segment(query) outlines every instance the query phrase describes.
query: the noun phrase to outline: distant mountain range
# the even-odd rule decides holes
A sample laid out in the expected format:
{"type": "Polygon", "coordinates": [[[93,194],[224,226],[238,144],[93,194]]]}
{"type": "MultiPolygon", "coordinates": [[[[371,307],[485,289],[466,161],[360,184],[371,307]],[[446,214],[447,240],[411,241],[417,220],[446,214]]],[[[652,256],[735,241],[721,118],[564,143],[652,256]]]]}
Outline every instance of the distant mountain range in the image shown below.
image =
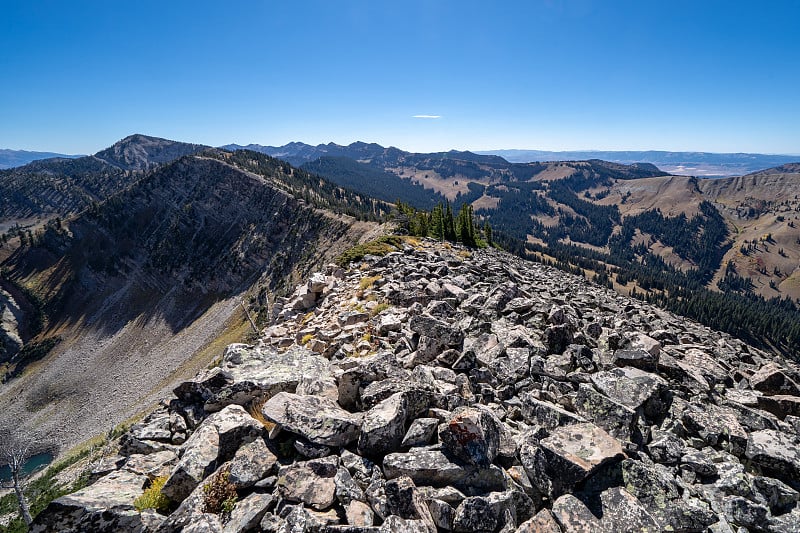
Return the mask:
{"type": "Polygon", "coordinates": [[[0,169],[6,169],[25,165],[33,161],[54,158],[77,158],[83,156],[77,155],[70,155],[48,152],[43,152],[20,150],[0,149],[0,169]]]}
{"type": "Polygon", "coordinates": [[[476,153],[487,155],[498,155],[511,162],[517,163],[551,161],[576,161],[596,159],[626,164],[644,162],[653,164],[662,170],[671,174],[702,177],[724,177],[745,175],[756,171],[797,161],[800,156],[745,153],[674,152],[664,151],[553,151],[527,150],[502,150],[477,151],[476,153]]]}
{"type": "MultiPolygon", "coordinates": [[[[509,150],[496,150],[469,152],[456,151],[440,152],[435,155],[447,158],[480,161],[482,157],[497,156],[510,163],[600,160],[622,164],[651,163],[668,174],[703,177],[721,177],[740,176],[760,170],[798,161],[800,156],[738,153],[681,152],[659,151],[569,151],[509,150]]],[[[416,155],[392,147],[386,148],[374,143],[355,142],[346,146],[330,143],[313,146],[300,142],[293,142],[280,147],[251,144],[246,146],[231,144],[221,147],[229,150],[246,149],[264,153],[298,166],[323,157],[347,157],[352,159],[373,161],[376,157],[389,158],[401,155],[416,155]]]]}

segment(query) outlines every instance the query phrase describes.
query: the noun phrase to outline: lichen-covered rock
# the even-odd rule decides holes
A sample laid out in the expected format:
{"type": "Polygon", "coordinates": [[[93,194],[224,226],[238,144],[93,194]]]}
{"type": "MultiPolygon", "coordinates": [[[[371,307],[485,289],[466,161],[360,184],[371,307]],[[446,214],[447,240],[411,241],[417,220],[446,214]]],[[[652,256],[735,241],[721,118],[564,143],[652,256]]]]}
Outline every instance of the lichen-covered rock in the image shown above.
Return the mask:
{"type": "Polygon", "coordinates": [[[142,494],[146,480],[145,476],[126,471],[116,471],[101,478],[93,484],[77,492],[59,498],[51,502],[45,510],[37,516],[30,529],[31,532],[40,533],[58,531],[78,531],[90,533],[112,531],[143,531],[141,515],[134,509],[134,500],[142,494]]]}
{"type": "Polygon", "coordinates": [[[480,468],[466,464],[454,462],[439,450],[427,450],[413,447],[408,453],[396,453],[387,455],[383,462],[383,469],[387,479],[392,479],[404,476],[411,478],[414,483],[419,485],[446,486],[450,485],[460,489],[469,488],[476,490],[505,490],[507,482],[501,469],[493,465],[489,468],[480,468]]]}
{"type": "Polygon", "coordinates": [[[596,373],[591,376],[592,382],[599,391],[619,403],[633,410],[639,410],[647,417],[651,419],[657,418],[665,412],[669,406],[665,393],[669,387],[667,381],[658,375],[631,367],[624,367],[596,373]]]}
{"type": "Polygon", "coordinates": [[[800,386],[793,380],[787,376],[779,366],[773,363],[768,363],[755,372],[749,379],[751,387],[755,390],[759,391],[772,395],[783,395],[800,396],[800,386]]]}
{"type": "Polygon", "coordinates": [[[527,422],[548,429],[554,429],[560,426],[585,422],[585,419],[578,415],[551,403],[537,399],[529,394],[523,394],[520,398],[522,402],[521,409],[521,414],[527,422]]]}
{"type": "Polygon", "coordinates": [[[421,446],[429,444],[437,432],[439,421],[435,418],[416,418],[410,425],[401,443],[402,447],[421,446]]]}
{"type": "Polygon", "coordinates": [[[265,494],[253,493],[237,502],[234,508],[224,526],[223,533],[244,533],[254,531],[258,531],[259,525],[264,516],[274,503],[276,499],[270,494],[265,494]]]}
{"type": "Polygon", "coordinates": [[[316,396],[300,396],[295,394],[282,392],[275,395],[262,406],[262,414],[268,419],[279,425],[283,429],[301,436],[314,443],[327,446],[345,446],[359,438],[362,415],[358,415],[347,412],[330,399],[316,396]]]}
{"type": "Polygon", "coordinates": [[[389,452],[398,451],[406,431],[405,427],[408,414],[408,404],[405,393],[399,392],[382,401],[371,409],[364,416],[359,433],[357,448],[360,454],[370,457],[382,456],[389,452]]]}
{"type": "Polygon", "coordinates": [[[400,477],[386,482],[385,491],[389,513],[405,519],[420,520],[432,531],[436,530],[435,523],[428,507],[422,499],[416,487],[411,479],[407,477],[400,477]]]}
{"type": "Polygon", "coordinates": [[[429,338],[436,339],[446,346],[458,346],[463,341],[464,335],[462,331],[453,327],[446,322],[427,315],[416,315],[411,318],[409,326],[412,331],[429,338]]]}
{"type": "Polygon", "coordinates": [[[591,385],[581,383],[579,387],[574,402],[575,409],[580,415],[607,431],[611,435],[623,441],[630,441],[635,431],[638,418],[636,411],[603,395],[595,390],[591,385]]]}
{"type": "Polygon", "coordinates": [[[263,438],[258,438],[250,443],[243,445],[236,453],[231,461],[230,472],[230,481],[239,489],[246,489],[251,487],[265,477],[275,472],[279,461],[266,444],[263,438]]]}
{"type": "Polygon", "coordinates": [[[279,469],[276,487],[276,493],[281,497],[290,502],[301,502],[318,510],[326,510],[333,504],[336,498],[336,486],[335,477],[337,473],[339,462],[338,457],[329,457],[300,462],[279,469]]]}
{"type": "Polygon", "coordinates": [[[439,438],[445,452],[467,463],[481,467],[486,467],[494,461],[498,453],[500,442],[500,429],[496,421],[485,411],[475,408],[458,408],[453,416],[439,432],[439,438]]]}
{"type": "Polygon", "coordinates": [[[561,529],[549,510],[545,508],[541,510],[529,520],[522,523],[517,530],[520,533],[561,533],[561,529]]]}
{"type": "Polygon", "coordinates": [[[774,430],[763,430],[749,434],[745,456],[766,471],[780,479],[788,478],[796,480],[800,475],[800,445],[797,441],[797,437],[788,435],[774,430]]]}
{"type": "Polygon", "coordinates": [[[256,398],[268,398],[280,392],[295,392],[300,380],[305,376],[314,376],[320,378],[330,373],[330,363],[325,358],[302,347],[294,347],[282,353],[270,348],[258,348],[242,344],[233,344],[227,348],[223,358],[222,369],[233,382],[218,389],[205,403],[205,409],[209,412],[217,411],[227,405],[233,404],[244,405],[256,398]]]}
{"type": "Polygon", "coordinates": [[[181,502],[196,488],[198,484],[216,469],[219,452],[219,434],[214,426],[210,425],[201,425],[183,446],[184,452],[179,462],[173,469],[161,492],[175,502],[181,502]]]}
{"type": "Polygon", "coordinates": [[[599,467],[611,461],[624,459],[624,452],[619,441],[600,428],[590,423],[580,423],[558,428],[552,431],[549,436],[540,440],[531,461],[523,459],[523,464],[532,483],[542,492],[555,498],[568,491],[595,472],[599,467]]]}

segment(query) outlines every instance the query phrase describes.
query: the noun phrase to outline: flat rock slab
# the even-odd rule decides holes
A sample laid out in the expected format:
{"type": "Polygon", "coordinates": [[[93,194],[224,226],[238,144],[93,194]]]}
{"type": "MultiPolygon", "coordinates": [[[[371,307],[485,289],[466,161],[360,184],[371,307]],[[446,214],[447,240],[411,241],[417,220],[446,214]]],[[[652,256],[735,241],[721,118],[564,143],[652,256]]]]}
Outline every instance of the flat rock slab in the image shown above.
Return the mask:
{"type": "Polygon", "coordinates": [[[329,398],[314,396],[303,396],[291,393],[282,392],[275,395],[262,406],[262,414],[274,423],[279,424],[281,428],[301,436],[313,443],[328,446],[345,446],[358,439],[363,415],[359,414],[353,414],[343,409],[335,402],[329,398]]]}
{"type": "Polygon", "coordinates": [[[589,477],[602,465],[625,457],[621,443],[598,426],[590,423],[580,423],[555,429],[549,436],[540,440],[533,462],[536,466],[523,462],[533,483],[551,495],[557,496],[571,489],[578,483],[589,477]]]}
{"type": "Polygon", "coordinates": [[[780,479],[792,478],[796,480],[800,475],[800,443],[794,438],[787,434],[771,430],[762,430],[750,434],[747,442],[746,457],[780,479]]]}
{"type": "Polygon", "coordinates": [[[658,406],[654,405],[658,400],[661,393],[667,389],[668,385],[667,381],[655,374],[647,372],[631,367],[623,367],[595,373],[591,377],[592,382],[598,390],[615,401],[633,410],[643,408],[650,414],[658,414],[651,411],[658,411],[658,406]]]}
{"type": "Polygon", "coordinates": [[[758,407],[763,410],[768,412],[776,416],[781,419],[785,419],[788,416],[800,416],[800,396],[788,395],[780,394],[782,395],[764,396],[758,397],[758,407]]]}
{"type": "Polygon", "coordinates": [[[501,491],[506,489],[507,482],[505,473],[498,467],[493,465],[488,468],[478,468],[474,466],[456,462],[452,460],[440,450],[436,450],[413,448],[407,453],[395,453],[387,455],[384,459],[383,464],[384,475],[388,480],[404,476],[410,477],[417,486],[427,486],[442,487],[451,486],[463,491],[501,491]]]}
{"type": "Polygon", "coordinates": [[[222,387],[205,403],[206,411],[212,412],[230,404],[244,405],[255,398],[269,397],[279,392],[294,392],[304,376],[314,376],[320,379],[331,375],[329,361],[320,355],[301,347],[294,347],[281,353],[271,348],[257,348],[243,344],[233,344],[227,348],[223,359],[222,370],[234,383],[222,387]]]}
{"type": "Polygon", "coordinates": [[[59,498],[50,503],[30,527],[31,532],[41,533],[53,531],[133,531],[140,530],[142,526],[141,516],[134,508],[133,501],[142,494],[147,477],[122,470],[104,476],[91,485],[74,493],[59,498]]]}
{"type": "Polygon", "coordinates": [[[800,396],[800,386],[787,376],[779,366],[773,363],[769,363],[761,368],[749,378],[752,389],[772,395],[776,394],[785,395],[800,396]]]}

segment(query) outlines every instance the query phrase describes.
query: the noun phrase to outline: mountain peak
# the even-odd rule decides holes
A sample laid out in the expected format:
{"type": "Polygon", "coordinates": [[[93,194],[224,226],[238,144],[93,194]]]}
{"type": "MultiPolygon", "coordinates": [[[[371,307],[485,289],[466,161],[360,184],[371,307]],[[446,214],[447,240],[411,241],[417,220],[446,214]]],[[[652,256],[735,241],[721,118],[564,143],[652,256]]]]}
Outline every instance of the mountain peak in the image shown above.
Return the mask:
{"type": "Polygon", "coordinates": [[[203,145],[185,143],[136,133],[122,139],[110,147],[95,154],[95,157],[112,165],[125,170],[144,170],[158,164],[169,162],[183,156],[197,153],[207,148],[203,145]]]}

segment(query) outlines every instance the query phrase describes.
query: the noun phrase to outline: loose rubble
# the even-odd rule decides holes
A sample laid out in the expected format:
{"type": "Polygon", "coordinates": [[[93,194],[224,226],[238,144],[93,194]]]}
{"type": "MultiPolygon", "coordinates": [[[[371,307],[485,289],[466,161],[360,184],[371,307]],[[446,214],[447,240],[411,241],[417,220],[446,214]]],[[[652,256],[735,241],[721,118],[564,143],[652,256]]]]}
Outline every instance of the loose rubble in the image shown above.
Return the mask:
{"type": "Polygon", "coordinates": [[[54,501],[37,519],[31,531],[196,531],[309,533],[457,532],[680,531],[685,532],[800,531],[800,372],[794,364],[672,314],[547,267],[492,250],[469,250],[424,240],[419,245],[382,257],[368,257],[346,270],[332,266],[276,304],[274,321],[256,345],[229,345],[220,365],[175,388],[175,396],[121,438],[120,456],[104,461],[92,486],[54,501]],[[162,492],[174,502],[170,514],[134,510],[134,500],[160,475],[167,476],[162,492]],[[236,504],[218,515],[208,511],[209,483],[220,475],[237,490],[236,504]]]}

